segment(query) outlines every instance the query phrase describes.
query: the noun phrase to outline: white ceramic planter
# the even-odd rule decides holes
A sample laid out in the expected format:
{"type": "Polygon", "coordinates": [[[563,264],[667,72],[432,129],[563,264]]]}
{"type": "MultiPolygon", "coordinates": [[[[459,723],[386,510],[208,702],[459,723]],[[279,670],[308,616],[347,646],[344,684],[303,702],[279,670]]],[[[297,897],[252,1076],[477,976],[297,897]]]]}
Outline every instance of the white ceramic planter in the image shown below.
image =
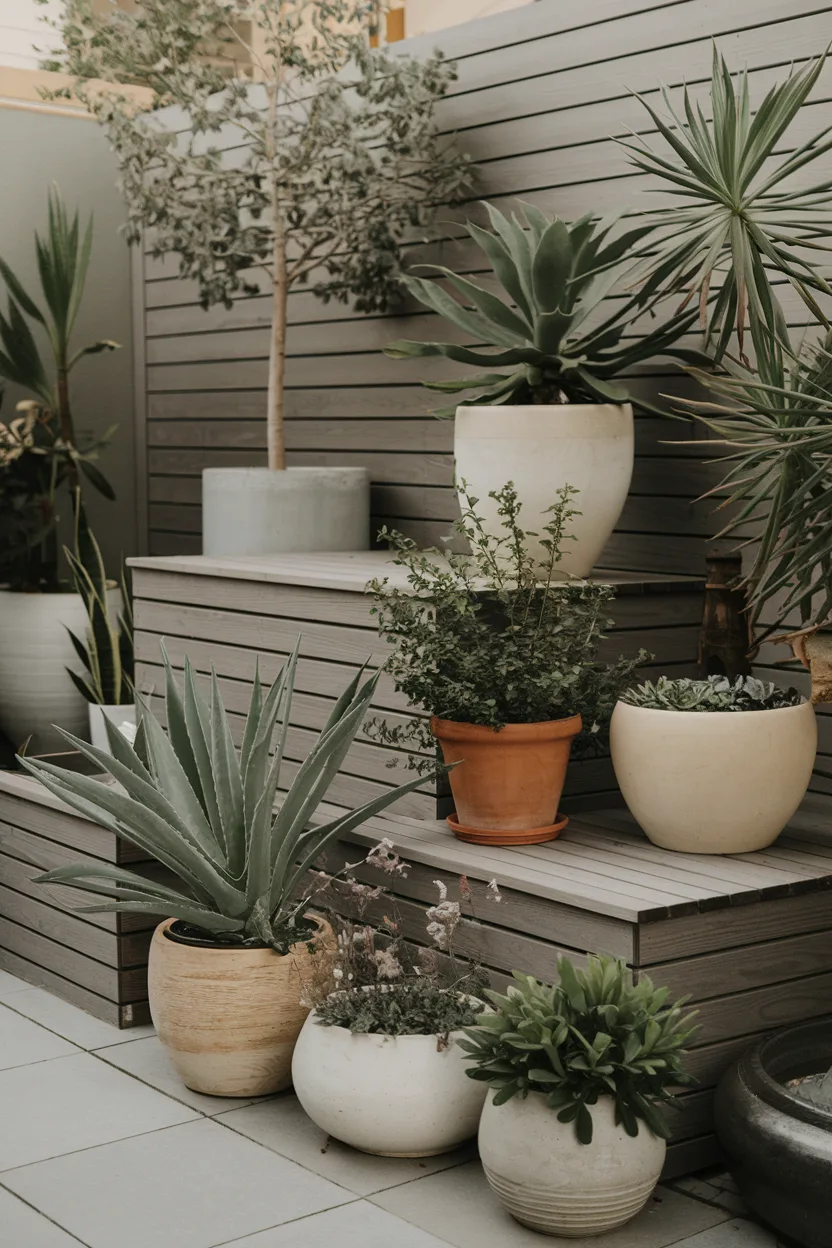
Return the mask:
{"type": "Polygon", "coordinates": [[[364,468],[293,467],[279,472],[260,467],[206,469],[203,473],[203,554],[208,555],[255,555],[296,552],[367,550],[370,539],[370,498],[368,474],[364,468]]]}
{"type": "Polygon", "coordinates": [[[436,1036],[386,1036],[355,1034],[342,1027],[319,1025],[311,1014],[303,1026],[293,1057],[292,1080],[297,1097],[308,1116],[329,1135],[361,1151],[382,1156],[415,1157],[430,1156],[450,1151],[475,1134],[487,1087],[464,1074],[469,1061],[455,1042],[462,1033],[451,1033],[448,1048],[438,1051],[436,1036]]]}
{"type": "Polygon", "coordinates": [[[628,807],[651,841],[660,846],[681,852],[712,854],[745,853],[764,848],[775,840],[800,805],[809,784],[817,748],[817,729],[814,709],[809,703],[772,710],[737,712],[679,712],[641,708],[618,702],[611,720],[611,751],[616,777],[628,807]]]}
{"type": "Polygon", "coordinates": [[[109,743],[104,722],[106,718],[118,729],[125,723],[136,724],[136,709],[134,704],[118,704],[106,705],[88,704],[90,740],[93,746],[110,753],[109,743]]]}
{"type": "MultiPolygon", "coordinates": [[[[82,640],[86,634],[88,620],[82,597],[75,593],[21,593],[0,589],[0,727],[17,749],[31,736],[28,753],[67,749],[66,743],[51,725],[56,724],[82,738],[88,735],[88,704],[76,689],[66,671],[67,666],[82,674],[83,669],[68,635],[69,629],[82,640]]],[[[108,595],[110,609],[116,619],[121,605],[120,589],[115,588],[108,595]]]]}
{"type": "MultiPolygon", "coordinates": [[[[634,453],[634,429],[632,407],[628,405],[574,405],[484,406],[459,407],[456,412],[454,443],[456,480],[466,482],[470,491],[479,501],[477,509],[489,533],[503,535],[495,502],[488,498],[489,492],[503,487],[510,480],[514,482],[523,508],[519,522],[524,529],[539,531],[546,520],[544,513],[556,500],[556,491],[566,483],[580,490],[574,505],[582,514],[573,518],[570,531],[576,540],[566,542],[559,570],[580,577],[587,576],[597,561],[621,514],[632,476],[634,453]]],[[[535,541],[530,550],[544,563],[546,553],[535,541]]]]}
{"type": "Polygon", "coordinates": [[[643,1122],[635,1139],[614,1122],[614,1103],[611,1097],[602,1097],[592,1109],[593,1139],[589,1146],[578,1143],[573,1124],[561,1124],[542,1093],[532,1093],[525,1099],[515,1098],[496,1108],[490,1093],[482,1114],[479,1132],[479,1152],[489,1185],[510,1214],[521,1223],[544,1234],[575,1238],[602,1234],[625,1224],[644,1207],[660,1175],[666,1152],[665,1141],[653,1135],[643,1122]]]}

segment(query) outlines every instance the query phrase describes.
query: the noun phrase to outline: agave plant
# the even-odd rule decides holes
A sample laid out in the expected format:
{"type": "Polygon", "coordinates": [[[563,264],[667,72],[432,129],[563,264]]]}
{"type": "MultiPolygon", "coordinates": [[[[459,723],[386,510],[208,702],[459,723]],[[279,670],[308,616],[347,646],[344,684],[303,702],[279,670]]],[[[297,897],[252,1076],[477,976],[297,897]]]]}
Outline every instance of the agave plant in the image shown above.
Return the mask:
{"type": "Polygon", "coordinates": [[[99,545],[87,522],[84,508],[79,498],[76,502],[76,540],[74,552],[65,547],[64,553],[71,570],[75,591],[81,595],[87,612],[88,622],[86,637],[81,639],[69,630],[70,639],[87,675],[80,675],[70,668],[65,669],[78,690],[88,702],[99,705],[120,705],[134,702],[133,673],[133,623],[129,592],[124,571],[121,580],[122,611],[116,620],[112,618],[108,597],[108,582],[99,545]]]}
{"type": "Polygon", "coordinates": [[[63,731],[69,744],[111,776],[117,785],[67,771],[48,762],[21,758],[19,762],[49,790],[87,818],[131,842],[179,878],[181,889],[115,865],[89,862],[57,868],[38,877],[40,883],[60,883],[105,900],[81,909],[81,913],[116,911],[175,917],[222,942],[272,946],[284,952],[293,941],[292,930],[308,902],[305,877],[327,844],[344,835],[423,782],[419,777],[355,809],[318,824],[310,823],[364,719],[381,673],[355,676],[337,700],[327,721],[275,813],[275,806],[289,722],[299,643],[267,692],[256,673],[241,748],[236,752],[215,673],[208,701],[198,691],[191,666],[186,662],[182,692],[177,686],[168,658],[164,655],[168,735],[152,712],[143,707],[134,747],[105,719],[111,755],[63,731]]]}
{"type": "Polygon", "coordinates": [[[832,333],[823,342],[794,355],[760,331],[755,372],[739,362],[726,360],[723,375],[706,375],[693,368],[691,372],[721,400],[711,403],[681,400],[725,446],[726,478],[712,491],[728,495],[722,506],[731,506],[732,518],[717,536],[728,536],[749,519],[758,521],[761,532],[752,545],[753,564],[747,575],[753,623],[768,606],[774,617],[766,622],[768,634],[778,629],[791,610],[797,610],[803,623],[825,624],[832,616],[832,333]]]}
{"type": "MultiPolygon", "coordinates": [[[[630,396],[627,387],[612,380],[642,361],[663,353],[688,362],[702,362],[700,354],[673,346],[696,321],[696,311],[679,313],[666,323],[646,334],[634,329],[634,322],[653,310],[642,293],[625,294],[605,306],[604,301],[616,286],[620,289],[632,264],[632,252],[653,227],[641,224],[614,234],[616,218],[599,221],[587,214],[570,225],[557,218],[551,219],[532,205],[523,205],[525,221],[507,217],[486,203],[492,227],[490,231],[468,221],[466,230],[484,253],[509,302],[443,266],[431,266],[463,297],[460,303],[436,280],[407,275],[401,279],[411,295],[465,333],[474,346],[398,340],[384,349],[391,358],[442,357],[483,370],[477,374],[456,380],[423,383],[433,390],[453,394],[476,391],[476,396],[462,399],[461,405],[495,404],[626,402],[630,396]]],[[[439,416],[453,416],[456,405],[436,411],[439,416]]],[[[640,407],[656,410],[639,399],[640,407]]]]}
{"type": "Polygon", "coordinates": [[[827,54],[791,72],[785,81],[773,86],[757,109],[753,112],[746,72],[735,81],[715,46],[710,93],[713,120],[708,120],[685,88],[683,95],[684,118],[673,108],[666,88],[663,92],[667,118],[643,98],[641,102],[672,153],[658,154],[642,139],[620,140],[637,168],[662,180],[661,192],[677,196],[677,202],[648,216],[658,226],[642,270],[646,297],[661,291],[685,291],[688,299],[698,296],[702,322],[721,360],[735,327],[742,353],[745,324],[765,323],[785,341],[785,319],[771,281],[772,272],[784,274],[820,322],[826,322],[814,292],[832,293],[832,288],[799,251],[831,249],[826,241],[832,219],[829,202],[832,180],[827,177],[808,187],[795,189],[791,178],[832,148],[829,126],[784,157],[775,157],[784,135],[818,79],[827,54]],[[709,309],[709,298],[714,274],[723,279],[709,309]]]}

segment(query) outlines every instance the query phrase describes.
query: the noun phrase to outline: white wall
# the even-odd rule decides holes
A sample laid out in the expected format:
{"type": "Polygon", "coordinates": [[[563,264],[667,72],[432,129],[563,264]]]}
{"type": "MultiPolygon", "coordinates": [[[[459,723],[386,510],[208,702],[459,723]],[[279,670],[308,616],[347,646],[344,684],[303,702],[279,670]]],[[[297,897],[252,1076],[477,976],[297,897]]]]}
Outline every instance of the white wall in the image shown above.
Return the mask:
{"type": "Polygon", "coordinates": [[[528,4],[533,0],[405,0],[405,36],[409,37],[436,30],[443,29],[528,4]]]}
{"type": "Polygon", "coordinates": [[[47,52],[57,41],[55,33],[48,25],[45,19],[57,16],[61,10],[60,0],[50,0],[44,5],[37,4],[34,0],[0,0],[0,65],[35,69],[47,52]]]}

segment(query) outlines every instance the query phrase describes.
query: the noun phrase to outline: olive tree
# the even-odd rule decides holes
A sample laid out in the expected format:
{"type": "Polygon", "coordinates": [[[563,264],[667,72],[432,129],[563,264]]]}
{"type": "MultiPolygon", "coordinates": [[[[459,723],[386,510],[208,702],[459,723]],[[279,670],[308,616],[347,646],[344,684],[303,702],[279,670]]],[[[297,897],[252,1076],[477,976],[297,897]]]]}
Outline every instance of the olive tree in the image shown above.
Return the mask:
{"type": "Polygon", "coordinates": [[[425,61],[370,48],[368,30],[377,6],[369,0],[266,0],[250,5],[237,0],[139,0],[131,12],[82,0],[67,0],[59,24],[64,50],[48,67],[71,74],[79,94],[106,129],[118,159],[128,211],[127,234],[133,243],[146,233],[153,256],[178,255],[181,276],[195,281],[204,307],[271,288],[272,300],[267,409],[269,467],[285,467],[284,390],[288,294],[302,286],[325,300],[354,301],[358,311],[384,311],[397,295],[402,246],[422,234],[437,206],[454,200],[468,181],[468,163],[437,130],[433,112],[454,78],[454,68],[437,53],[425,61]],[[137,106],[135,85],[148,87],[146,106],[137,106]],[[242,61],[249,76],[235,76],[242,61]]]}

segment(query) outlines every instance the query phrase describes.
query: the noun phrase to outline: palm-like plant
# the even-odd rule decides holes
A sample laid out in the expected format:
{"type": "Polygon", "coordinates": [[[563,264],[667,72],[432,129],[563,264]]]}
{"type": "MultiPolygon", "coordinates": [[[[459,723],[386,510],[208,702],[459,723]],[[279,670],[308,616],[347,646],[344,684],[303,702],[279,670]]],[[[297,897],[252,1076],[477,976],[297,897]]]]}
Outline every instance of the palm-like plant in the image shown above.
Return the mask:
{"type": "MultiPolygon", "coordinates": [[[[510,219],[486,203],[492,231],[469,222],[466,230],[483,252],[510,302],[443,266],[431,266],[463,297],[460,303],[436,280],[405,275],[402,282],[413,296],[473,339],[474,346],[398,340],[385,349],[392,358],[442,357],[483,370],[475,375],[455,380],[423,383],[433,390],[453,394],[476,391],[476,396],[462,399],[462,405],[624,402],[630,397],[626,386],[612,381],[629,368],[661,353],[694,363],[702,357],[673,345],[696,321],[696,312],[681,312],[651,333],[634,333],[633,323],[652,309],[642,293],[625,295],[604,307],[604,301],[632,268],[632,251],[652,228],[641,224],[614,235],[615,219],[597,221],[587,214],[570,225],[548,217],[532,205],[523,205],[525,223],[514,216],[510,219]]],[[[453,416],[454,406],[437,410],[438,416],[453,416]]],[[[657,410],[640,400],[641,407],[657,410]]]]}
{"type": "Polygon", "coordinates": [[[36,257],[44,308],[29,294],[8,264],[0,258],[0,272],[8,291],[8,315],[0,314],[0,377],[17,384],[34,394],[40,404],[56,418],[63,452],[67,460],[67,476],[73,490],[78,484],[78,468],[98,490],[108,498],[114,498],[112,489],[104,476],[77,447],[70,403],[69,384],[70,374],[83,357],[119,348],[119,344],[110,340],[100,340],[72,352],[71,338],[83,296],[92,245],[93,222],[91,216],[82,234],[77,211],[70,216],[56,187],[52,189],[48,203],[48,228],[45,238],[35,232],[36,257]],[[46,331],[52,356],[52,367],[47,367],[26,317],[34,321],[46,331]]]}
{"type": "Polygon", "coordinates": [[[200,694],[187,661],[181,693],[165,654],[167,734],[151,711],[143,709],[134,747],[105,720],[112,755],[63,732],[70,745],[111,775],[117,786],[67,771],[47,762],[20,758],[20,763],[58,797],[85,816],[137,846],[180,878],[181,890],[112,864],[85,863],[57,868],[37,878],[40,883],[59,882],[105,900],[79,912],[117,911],[170,916],[195,926],[218,941],[275,947],[283,953],[292,942],[293,925],[308,903],[306,875],[327,844],[350,831],[423,782],[419,777],[353,810],[316,825],[309,825],[363,721],[380,676],[357,674],[337,700],[324,727],[275,813],[274,808],[288,729],[299,643],[271,687],[265,692],[256,673],[240,753],[236,751],[215,674],[209,701],[200,694]]]}
{"type": "Polygon", "coordinates": [[[821,343],[792,356],[772,337],[767,341],[760,331],[755,370],[728,359],[722,376],[690,371],[722,401],[710,403],[682,400],[725,445],[726,476],[714,492],[728,494],[723,506],[731,506],[732,518],[718,536],[728,536],[749,519],[759,521],[762,531],[752,544],[753,564],[747,575],[753,622],[757,621],[766,604],[775,604],[775,618],[767,622],[766,635],[776,630],[791,610],[798,609],[802,622],[823,622],[832,616],[832,333],[821,343]]]}
{"type": "Polygon", "coordinates": [[[688,299],[698,295],[701,318],[720,360],[736,327],[741,354],[747,318],[753,331],[761,321],[785,339],[785,318],[770,279],[773,272],[785,275],[820,322],[827,323],[814,292],[832,293],[832,288],[798,249],[830,250],[826,241],[832,216],[829,206],[832,179],[826,178],[811,186],[796,190],[789,179],[832,148],[829,126],[778,161],[774,152],[820,75],[827,54],[790,73],[785,81],[772,87],[755,113],[752,109],[746,73],[734,81],[723,58],[714,47],[711,87],[712,120],[708,121],[686,88],[683,94],[684,118],[673,109],[667,89],[663,90],[667,119],[645,100],[641,101],[672,153],[657,155],[642,139],[620,140],[637,168],[661,179],[663,192],[675,195],[678,201],[649,215],[657,229],[638,275],[647,278],[641,290],[646,297],[661,291],[685,291],[688,299]],[[724,278],[714,299],[710,299],[713,275],[724,278]]]}

